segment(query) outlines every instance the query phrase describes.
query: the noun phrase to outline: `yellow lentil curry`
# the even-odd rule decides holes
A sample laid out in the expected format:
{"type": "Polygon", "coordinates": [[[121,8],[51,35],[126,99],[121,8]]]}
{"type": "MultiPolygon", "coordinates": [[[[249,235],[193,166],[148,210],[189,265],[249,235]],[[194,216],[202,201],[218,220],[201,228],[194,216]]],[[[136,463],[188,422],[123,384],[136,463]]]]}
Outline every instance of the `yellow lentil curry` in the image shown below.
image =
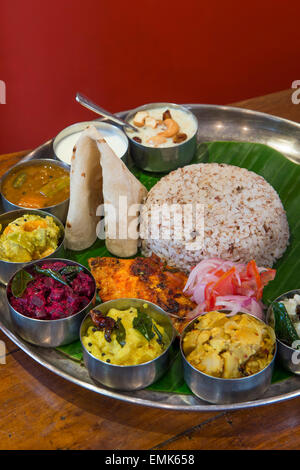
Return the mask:
{"type": "Polygon", "coordinates": [[[105,362],[117,365],[126,366],[142,364],[152,360],[159,356],[169,345],[170,341],[162,326],[157,323],[147,314],[133,307],[126,310],[110,309],[105,318],[108,319],[113,319],[114,323],[122,327],[113,329],[109,338],[105,335],[105,330],[92,326],[88,327],[86,335],[82,337],[82,341],[87,350],[95,357],[105,362]],[[140,331],[146,332],[138,327],[142,325],[143,321],[149,325],[147,326],[149,335],[145,337],[140,331]],[[123,332],[121,340],[119,334],[121,330],[123,332]]]}
{"type": "Polygon", "coordinates": [[[56,224],[51,216],[43,217],[31,214],[28,214],[18,218],[6,226],[3,231],[0,224],[0,259],[12,262],[28,262],[42,258],[51,254],[57,249],[60,236],[60,227],[56,224]]]}
{"type": "Polygon", "coordinates": [[[273,360],[275,345],[275,334],[272,328],[252,316],[245,314],[239,314],[229,317],[224,313],[216,311],[212,311],[200,317],[194,324],[192,329],[185,336],[183,340],[183,350],[186,358],[191,365],[204,373],[212,376],[229,379],[239,378],[257,373],[266,367],[273,360]]]}
{"type": "Polygon", "coordinates": [[[65,169],[54,163],[44,163],[34,163],[31,165],[21,166],[17,166],[5,179],[2,186],[2,193],[7,200],[12,203],[21,207],[28,208],[33,208],[40,209],[53,206],[62,202],[69,198],[70,190],[70,181],[69,172],[65,169]]]}

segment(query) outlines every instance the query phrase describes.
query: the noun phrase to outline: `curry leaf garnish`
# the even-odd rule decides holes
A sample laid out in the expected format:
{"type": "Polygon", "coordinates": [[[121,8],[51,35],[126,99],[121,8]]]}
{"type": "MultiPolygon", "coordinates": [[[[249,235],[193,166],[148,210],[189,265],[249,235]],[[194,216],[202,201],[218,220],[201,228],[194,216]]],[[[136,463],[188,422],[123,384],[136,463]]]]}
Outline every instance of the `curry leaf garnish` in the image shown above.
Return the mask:
{"type": "Polygon", "coordinates": [[[18,298],[22,296],[26,289],[29,282],[31,282],[34,278],[32,275],[23,269],[17,273],[14,277],[12,281],[11,289],[13,296],[18,298]]]}
{"type": "Polygon", "coordinates": [[[79,266],[75,266],[69,265],[70,266],[63,267],[63,268],[59,270],[59,274],[62,275],[64,275],[66,279],[69,283],[72,282],[77,275],[77,274],[83,270],[83,268],[79,266]]]}
{"type": "Polygon", "coordinates": [[[155,336],[152,329],[153,324],[152,319],[151,317],[144,312],[140,310],[137,311],[137,315],[138,316],[134,317],[132,325],[136,329],[149,341],[155,336]]]}
{"type": "Polygon", "coordinates": [[[118,317],[116,324],[115,323],[116,333],[116,339],[122,348],[126,343],[126,331],[123,324],[120,317],[119,319],[118,317]]]}
{"type": "Polygon", "coordinates": [[[46,269],[40,268],[36,264],[35,269],[38,273],[43,274],[46,276],[50,277],[66,286],[70,286],[69,285],[59,272],[54,271],[51,269],[46,269]]]}
{"type": "Polygon", "coordinates": [[[157,336],[158,337],[157,340],[156,340],[159,345],[164,346],[163,337],[159,330],[153,322],[153,329],[157,336]]]}
{"type": "Polygon", "coordinates": [[[80,266],[77,266],[69,265],[60,269],[59,272],[62,274],[78,273],[84,269],[80,266]]]}

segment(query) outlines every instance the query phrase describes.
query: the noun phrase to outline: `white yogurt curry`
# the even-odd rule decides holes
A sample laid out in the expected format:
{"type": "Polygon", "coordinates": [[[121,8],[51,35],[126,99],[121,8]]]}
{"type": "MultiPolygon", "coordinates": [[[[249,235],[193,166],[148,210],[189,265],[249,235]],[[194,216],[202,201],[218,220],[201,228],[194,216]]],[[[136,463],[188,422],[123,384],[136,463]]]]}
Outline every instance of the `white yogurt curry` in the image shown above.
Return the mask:
{"type": "MultiPolygon", "coordinates": [[[[73,153],[73,149],[80,137],[80,136],[84,129],[71,134],[63,138],[58,142],[56,147],[55,152],[58,158],[62,161],[68,164],[71,164],[71,160],[73,153]]],[[[124,135],[124,140],[119,134],[114,132],[113,130],[102,127],[99,130],[105,139],[108,144],[112,149],[116,155],[120,158],[124,155],[127,149],[127,143],[124,135]]]]}
{"type": "Polygon", "coordinates": [[[191,114],[181,109],[177,109],[165,106],[161,107],[139,111],[128,122],[139,129],[138,133],[130,130],[131,129],[126,129],[126,131],[131,138],[137,142],[150,147],[169,147],[178,145],[192,137],[195,133],[197,129],[196,123],[191,114]]]}

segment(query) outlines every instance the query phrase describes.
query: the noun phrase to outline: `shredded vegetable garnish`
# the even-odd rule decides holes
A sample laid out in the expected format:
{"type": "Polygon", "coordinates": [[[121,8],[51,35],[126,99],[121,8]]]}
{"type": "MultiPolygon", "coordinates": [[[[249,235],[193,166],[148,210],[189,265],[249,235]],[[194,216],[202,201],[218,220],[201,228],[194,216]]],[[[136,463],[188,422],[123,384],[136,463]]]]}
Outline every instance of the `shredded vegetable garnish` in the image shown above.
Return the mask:
{"type": "Polygon", "coordinates": [[[263,314],[264,306],[261,301],[263,289],[268,282],[274,279],[276,274],[276,270],[257,266],[253,259],[248,264],[236,263],[230,261],[226,261],[216,258],[201,261],[191,272],[184,290],[198,306],[188,315],[190,319],[200,314],[217,309],[225,309],[231,311],[230,315],[234,315],[239,312],[244,313],[249,313],[263,320],[263,314]]]}

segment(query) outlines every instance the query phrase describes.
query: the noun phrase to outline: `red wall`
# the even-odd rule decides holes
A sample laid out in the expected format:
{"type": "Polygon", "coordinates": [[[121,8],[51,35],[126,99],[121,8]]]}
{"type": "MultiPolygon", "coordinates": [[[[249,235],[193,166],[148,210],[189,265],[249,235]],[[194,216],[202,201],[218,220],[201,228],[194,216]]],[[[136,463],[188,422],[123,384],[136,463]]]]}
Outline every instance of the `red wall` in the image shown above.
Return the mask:
{"type": "Polygon", "coordinates": [[[152,101],[171,101],[181,103],[202,102],[223,104],[291,87],[292,80],[300,79],[299,42],[299,3],[295,0],[253,0],[249,2],[234,0],[221,1],[181,0],[166,1],[54,0],[0,0],[0,80],[5,80],[7,92],[6,105],[0,105],[0,153],[35,147],[56,134],[60,129],[73,122],[93,118],[94,114],[82,108],[74,99],[76,91],[81,91],[109,110],[114,112],[152,101]]]}

